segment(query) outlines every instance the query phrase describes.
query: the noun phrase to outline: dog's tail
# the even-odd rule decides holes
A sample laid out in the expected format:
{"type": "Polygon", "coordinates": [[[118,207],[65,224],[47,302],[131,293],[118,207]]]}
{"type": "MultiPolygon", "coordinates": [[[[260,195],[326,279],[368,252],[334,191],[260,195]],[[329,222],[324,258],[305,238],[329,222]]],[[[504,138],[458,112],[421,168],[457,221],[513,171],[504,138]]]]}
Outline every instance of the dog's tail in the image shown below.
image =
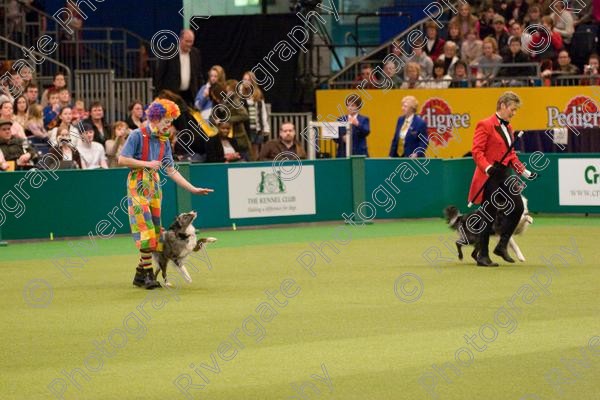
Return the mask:
{"type": "Polygon", "coordinates": [[[448,225],[450,229],[457,230],[457,226],[456,222],[459,216],[461,215],[459,210],[456,206],[450,205],[444,209],[444,215],[446,219],[448,225]]]}
{"type": "Polygon", "coordinates": [[[202,238],[198,239],[196,245],[193,250],[194,251],[198,251],[202,248],[205,243],[213,243],[217,241],[217,238],[212,237],[208,237],[206,238],[202,238]]]}

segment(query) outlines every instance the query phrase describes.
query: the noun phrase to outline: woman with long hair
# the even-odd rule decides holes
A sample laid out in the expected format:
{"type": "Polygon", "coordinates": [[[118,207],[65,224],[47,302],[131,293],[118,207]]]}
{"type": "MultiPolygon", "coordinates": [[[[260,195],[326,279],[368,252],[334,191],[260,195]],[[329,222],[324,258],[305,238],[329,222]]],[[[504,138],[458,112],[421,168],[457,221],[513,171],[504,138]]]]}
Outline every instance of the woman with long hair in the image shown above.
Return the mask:
{"type": "Polygon", "coordinates": [[[261,145],[269,140],[269,136],[271,132],[270,125],[270,116],[265,102],[263,93],[257,84],[255,74],[251,71],[246,71],[243,76],[243,80],[241,86],[241,95],[249,115],[249,120],[247,124],[247,132],[255,154],[259,154],[261,145]]]}
{"type": "Polygon", "coordinates": [[[13,111],[14,115],[13,119],[13,123],[18,123],[25,131],[26,127],[26,124],[28,116],[29,103],[28,103],[27,99],[23,94],[15,99],[13,107],[13,111]]]}
{"type": "Polygon", "coordinates": [[[73,116],[71,107],[63,107],[60,111],[57,118],[57,127],[50,129],[48,133],[49,140],[52,145],[57,143],[57,139],[58,132],[62,129],[67,129],[71,136],[71,142],[74,147],[78,146],[80,142],[81,136],[79,131],[76,126],[72,125],[73,116]]]}
{"type": "Polygon", "coordinates": [[[212,110],[213,104],[210,94],[210,87],[218,83],[224,86],[226,82],[226,75],[222,66],[218,65],[213,65],[208,73],[208,82],[201,87],[196,95],[194,105],[201,113],[202,117],[206,120],[209,118],[212,110]]]}
{"type": "Polygon", "coordinates": [[[129,134],[129,128],[126,122],[121,121],[117,121],[113,126],[111,138],[105,142],[105,149],[106,155],[108,159],[109,168],[118,167],[118,158],[125,143],[129,134]]]}
{"type": "Polygon", "coordinates": [[[17,138],[26,139],[26,135],[24,130],[22,126],[18,123],[14,123],[14,107],[12,101],[4,101],[0,103],[0,119],[9,121],[13,122],[11,126],[11,132],[12,136],[17,138]]]}
{"type": "Polygon", "coordinates": [[[126,122],[129,129],[136,129],[141,128],[145,121],[144,114],[144,107],[143,103],[139,100],[134,100],[128,107],[129,114],[125,122],[126,122]]]}
{"type": "Polygon", "coordinates": [[[78,150],[72,143],[71,139],[72,139],[68,128],[63,126],[58,128],[58,133],[56,137],[57,143],[51,147],[49,153],[55,156],[57,160],[68,161],[73,161],[73,168],[82,169],[81,157],[78,150]]]}
{"type": "Polygon", "coordinates": [[[41,105],[37,104],[31,104],[28,111],[28,116],[26,124],[26,130],[30,132],[34,138],[40,141],[43,141],[48,138],[48,134],[44,126],[43,120],[42,109],[41,105]]]}

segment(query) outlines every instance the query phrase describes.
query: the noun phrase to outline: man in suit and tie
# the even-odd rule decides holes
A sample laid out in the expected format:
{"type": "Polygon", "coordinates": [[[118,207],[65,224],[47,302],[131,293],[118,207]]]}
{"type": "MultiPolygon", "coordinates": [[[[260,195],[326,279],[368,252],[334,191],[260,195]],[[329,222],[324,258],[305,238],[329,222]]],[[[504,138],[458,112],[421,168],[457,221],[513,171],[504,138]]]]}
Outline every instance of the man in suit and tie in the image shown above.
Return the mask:
{"type": "MultiPolygon", "coordinates": [[[[345,103],[348,114],[337,119],[340,122],[349,122],[352,141],[352,150],[351,155],[363,155],[368,157],[367,137],[370,132],[370,122],[368,117],[358,114],[363,105],[362,98],[355,93],[345,99],[345,103]]],[[[338,143],[336,158],[341,158],[346,157],[346,147],[348,135],[345,128],[341,128],[339,138],[334,140],[338,143]]]]}
{"type": "Polygon", "coordinates": [[[489,237],[493,230],[493,221],[499,211],[506,214],[501,230],[500,241],[493,252],[503,258],[506,262],[515,263],[506,250],[510,238],[518,224],[524,209],[523,203],[520,193],[515,193],[514,185],[509,185],[506,179],[510,177],[509,167],[528,180],[533,180],[537,178],[537,173],[528,171],[518,158],[513,148],[501,163],[500,161],[515,139],[510,122],[521,104],[520,98],[513,92],[507,91],[498,98],[496,113],[478,123],[475,130],[472,148],[472,155],[476,166],[469,192],[469,200],[476,204],[482,204],[481,209],[485,218],[483,226],[475,227],[478,232],[481,228],[480,239],[480,248],[477,259],[477,265],[484,267],[495,267],[499,265],[489,259],[489,237]],[[483,195],[473,198],[484,184],[483,195]]]}
{"type": "Polygon", "coordinates": [[[178,54],[169,59],[160,59],[157,65],[154,85],[158,92],[166,89],[178,94],[192,107],[196,94],[198,90],[203,83],[201,59],[199,50],[193,46],[195,38],[194,32],[188,28],[181,31],[179,42],[179,49],[178,54]]]}
{"type": "Polygon", "coordinates": [[[398,119],[389,154],[390,157],[407,157],[411,158],[424,157],[428,144],[428,135],[426,122],[416,114],[418,107],[418,100],[413,96],[405,96],[402,100],[402,107],[403,115],[398,119]]]}

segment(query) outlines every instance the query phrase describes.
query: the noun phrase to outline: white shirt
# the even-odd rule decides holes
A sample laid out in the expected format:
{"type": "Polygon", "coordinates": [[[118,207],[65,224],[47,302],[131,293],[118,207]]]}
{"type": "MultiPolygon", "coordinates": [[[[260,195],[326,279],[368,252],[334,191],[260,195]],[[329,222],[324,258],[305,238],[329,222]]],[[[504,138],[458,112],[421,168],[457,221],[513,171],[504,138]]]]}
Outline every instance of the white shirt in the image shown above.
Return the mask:
{"type": "Polygon", "coordinates": [[[99,142],[94,142],[88,143],[82,142],[77,148],[80,154],[81,159],[86,163],[86,169],[94,169],[101,168],[101,161],[106,159],[105,151],[103,146],[99,142]]]}
{"type": "Polygon", "coordinates": [[[401,128],[400,134],[400,138],[403,140],[404,140],[410,127],[411,126],[414,115],[415,114],[413,114],[408,117],[406,117],[404,122],[401,128]]]}
{"type": "MultiPolygon", "coordinates": [[[[507,127],[504,124],[500,123],[501,129],[507,141],[509,147],[511,144],[511,137],[507,127]]],[[[499,119],[501,118],[497,115],[497,116],[499,119]]]]}
{"type": "Polygon", "coordinates": [[[221,140],[222,145],[223,147],[224,155],[234,154],[235,152],[235,150],[228,140],[221,140]]]}
{"type": "Polygon", "coordinates": [[[189,52],[184,54],[180,50],[179,55],[181,68],[180,69],[181,82],[180,89],[182,91],[188,90],[190,84],[191,76],[191,69],[190,54],[189,52]]]}

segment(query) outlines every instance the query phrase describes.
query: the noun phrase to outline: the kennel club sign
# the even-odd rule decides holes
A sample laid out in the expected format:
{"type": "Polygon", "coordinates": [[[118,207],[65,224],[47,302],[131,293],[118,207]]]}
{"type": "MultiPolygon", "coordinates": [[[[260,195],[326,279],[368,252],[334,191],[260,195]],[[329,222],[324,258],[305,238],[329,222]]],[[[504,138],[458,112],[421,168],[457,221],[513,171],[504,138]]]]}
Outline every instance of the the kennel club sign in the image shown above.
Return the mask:
{"type": "Polygon", "coordinates": [[[229,168],[228,173],[229,207],[230,218],[249,218],[316,214],[314,166],[296,166],[301,167],[301,171],[291,180],[282,179],[282,175],[271,166],[262,168],[229,168]]]}
{"type": "Polygon", "coordinates": [[[558,159],[559,195],[559,204],[564,205],[587,206],[600,206],[600,159],[596,158],[578,159],[563,159],[558,159]]]}

